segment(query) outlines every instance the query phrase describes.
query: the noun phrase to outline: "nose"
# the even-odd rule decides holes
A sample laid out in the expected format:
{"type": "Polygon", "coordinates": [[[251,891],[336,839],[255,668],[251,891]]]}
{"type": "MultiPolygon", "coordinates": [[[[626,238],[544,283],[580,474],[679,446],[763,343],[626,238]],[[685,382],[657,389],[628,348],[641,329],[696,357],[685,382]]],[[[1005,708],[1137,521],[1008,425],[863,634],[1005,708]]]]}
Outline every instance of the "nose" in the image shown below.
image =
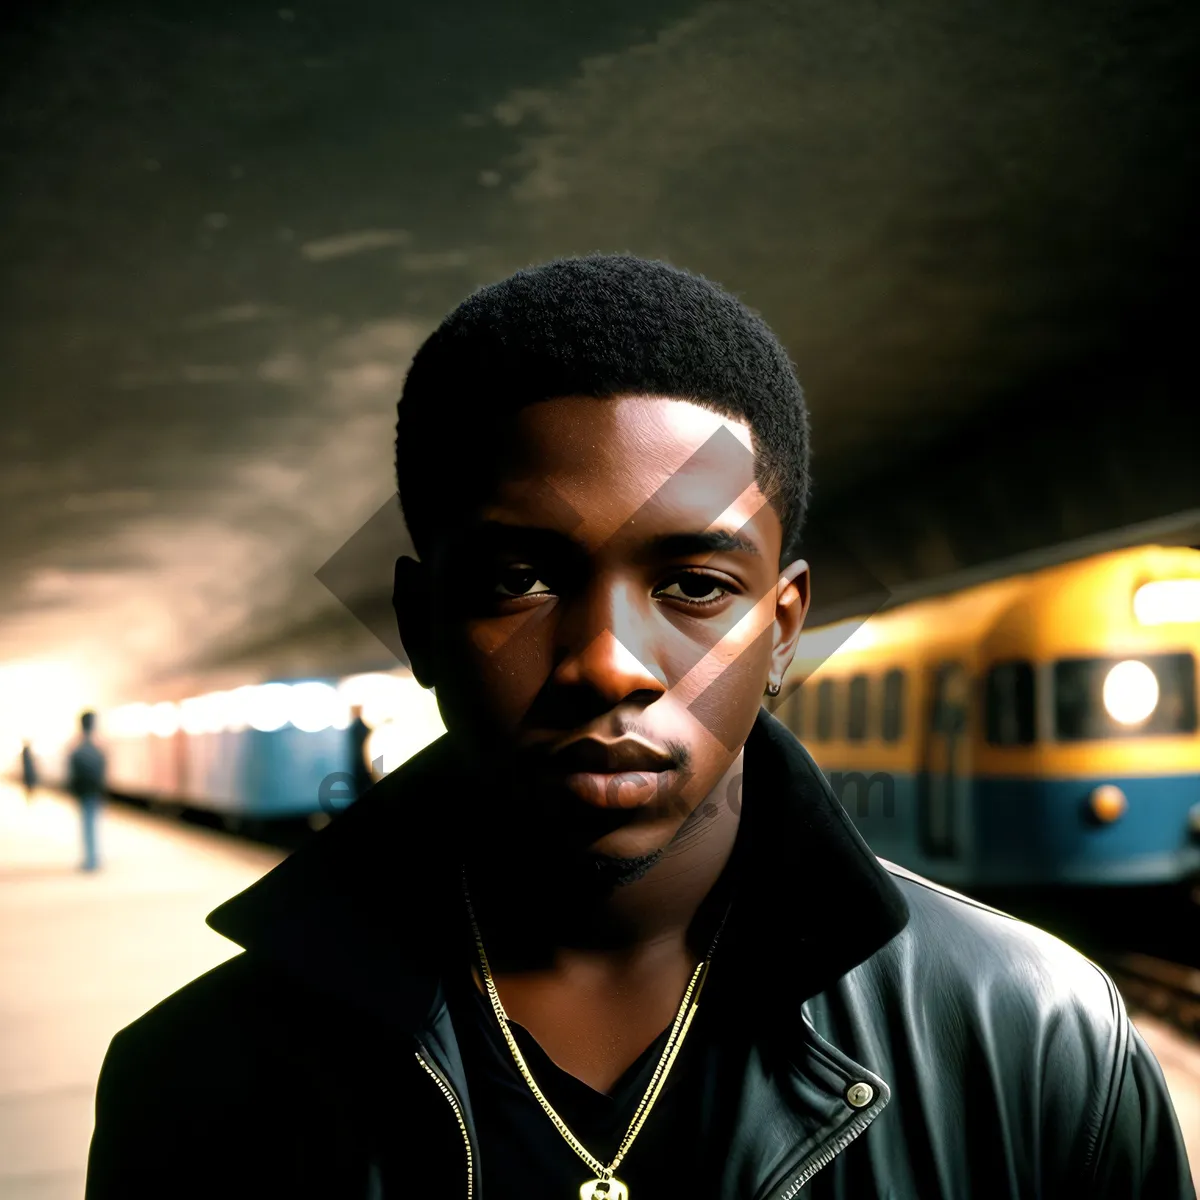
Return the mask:
{"type": "Polygon", "coordinates": [[[555,681],[564,686],[586,687],[613,706],[637,692],[664,695],[668,688],[667,680],[652,651],[653,614],[623,587],[593,587],[588,595],[579,597],[577,611],[560,625],[562,659],[555,670],[555,681]]]}

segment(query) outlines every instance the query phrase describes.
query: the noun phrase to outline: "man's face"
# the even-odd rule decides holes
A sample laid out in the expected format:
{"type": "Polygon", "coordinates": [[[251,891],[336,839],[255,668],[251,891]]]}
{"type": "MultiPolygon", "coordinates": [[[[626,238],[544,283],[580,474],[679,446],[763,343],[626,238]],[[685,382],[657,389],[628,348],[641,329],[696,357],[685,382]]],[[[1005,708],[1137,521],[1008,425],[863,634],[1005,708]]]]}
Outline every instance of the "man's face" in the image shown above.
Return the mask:
{"type": "Polygon", "coordinates": [[[446,727],[494,771],[502,827],[569,839],[597,854],[628,860],[665,848],[692,810],[729,774],[756,717],[768,678],[779,680],[792,655],[808,600],[807,567],[799,562],[780,572],[782,524],[755,481],[749,428],[687,401],[638,396],[617,399],[566,398],[530,405],[515,414],[502,452],[505,470],[470,522],[439,547],[431,565],[408,574],[423,602],[401,601],[402,632],[421,681],[434,684],[446,727]]]}

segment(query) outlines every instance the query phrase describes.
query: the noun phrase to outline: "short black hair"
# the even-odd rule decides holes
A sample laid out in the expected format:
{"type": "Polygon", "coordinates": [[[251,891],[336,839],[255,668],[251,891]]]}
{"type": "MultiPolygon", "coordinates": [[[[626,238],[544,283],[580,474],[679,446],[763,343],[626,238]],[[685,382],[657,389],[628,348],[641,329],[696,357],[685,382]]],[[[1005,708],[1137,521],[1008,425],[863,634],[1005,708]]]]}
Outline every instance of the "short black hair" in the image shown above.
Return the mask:
{"type": "Polygon", "coordinates": [[[88,733],[93,732],[96,721],[96,713],[90,709],[81,713],[79,719],[80,725],[83,732],[88,733]]]}
{"type": "Polygon", "coordinates": [[[756,478],[783,525],[783,561],[791,561],[798,549],[810,488],[810,433],[806,401],[788,354],[763,319],[716,283],[662,262],[618,254],[554,260],[480,289],[458,306],[416,352],[397,408],[396,466],[400,500],[414,545],[421,554],[471,482],[485,487],[495,469],[496,422],[515,410],[536,401],[577,395],[604,398],[630,394],[655,394],[692,401],[749,425],[757,455],[756,478]]]}

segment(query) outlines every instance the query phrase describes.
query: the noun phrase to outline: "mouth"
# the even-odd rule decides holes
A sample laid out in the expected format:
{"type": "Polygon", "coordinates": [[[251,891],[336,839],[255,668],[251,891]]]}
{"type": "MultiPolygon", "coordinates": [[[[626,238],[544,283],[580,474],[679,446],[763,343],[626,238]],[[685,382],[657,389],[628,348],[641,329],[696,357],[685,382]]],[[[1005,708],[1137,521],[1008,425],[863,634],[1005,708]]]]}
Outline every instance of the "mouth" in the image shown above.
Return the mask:
{"type": "Polygon", "coordinates": [[[592,737],[577,739],[560,747],[549,756],[548,765],[554,774],[573,774],[620,775],[640,773],[655,774],[674,769],[679,765],[674,755],[635,735],[627,735],[617,739],[609,740],[592,737]]]}
{"type": "Polygon", "coordinates": [[[588,737],[574,740],[553,751],[542,764],[552,780],[589,804],[605,808],[636,808],[651,803],[664,785],[663,777],[681,766],[675,755],[639,737],[627,735],[613,740],[588,737]]]}

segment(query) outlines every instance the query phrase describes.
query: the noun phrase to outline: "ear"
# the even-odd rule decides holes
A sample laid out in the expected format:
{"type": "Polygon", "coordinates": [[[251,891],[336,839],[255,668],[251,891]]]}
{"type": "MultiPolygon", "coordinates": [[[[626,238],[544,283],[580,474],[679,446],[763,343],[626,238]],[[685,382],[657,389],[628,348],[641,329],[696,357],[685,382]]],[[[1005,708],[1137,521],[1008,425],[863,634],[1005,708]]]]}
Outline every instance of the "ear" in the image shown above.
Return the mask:
{"type": "Polygon", "coordinates": [[[796,560],[781,573],[777,586],[773,644],[771,655],[769,680],[773,683],[781,683],[794,655],[799,637],[809,608],[811,596],[809,567],[805,560],[796,560]]]}
{"type": "Polygon", "coordinates": [[[428,567],[407,555],[396,559],[392,602],[397,620],[400,637],[414,676],[422,687],[431,688],[435,685],[432,648],[433,644],[431,585],[428,567]]]}

